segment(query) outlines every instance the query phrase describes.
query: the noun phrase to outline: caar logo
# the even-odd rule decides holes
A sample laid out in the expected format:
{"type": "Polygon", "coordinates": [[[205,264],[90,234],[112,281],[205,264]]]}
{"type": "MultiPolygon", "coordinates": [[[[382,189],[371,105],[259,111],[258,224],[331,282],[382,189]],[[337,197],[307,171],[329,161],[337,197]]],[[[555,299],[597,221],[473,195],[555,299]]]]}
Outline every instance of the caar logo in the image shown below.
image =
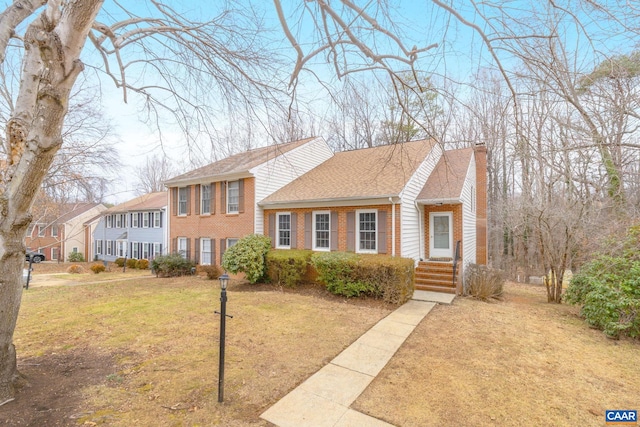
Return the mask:
{"type": "Polygon", "coordinates": [[[638,421],[637,414],[637,410],[606,410],[605,415],[605,420],[607,425],[614,425],[618,426],[623,425],[637,425],[638,421]]]}

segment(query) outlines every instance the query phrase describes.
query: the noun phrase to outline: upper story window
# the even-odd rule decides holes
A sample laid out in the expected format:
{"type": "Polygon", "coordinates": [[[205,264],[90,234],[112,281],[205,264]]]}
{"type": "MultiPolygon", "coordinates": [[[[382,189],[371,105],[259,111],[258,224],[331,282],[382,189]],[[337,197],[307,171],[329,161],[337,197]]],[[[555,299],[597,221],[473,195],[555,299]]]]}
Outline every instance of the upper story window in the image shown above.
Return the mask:
{"type": "Polygon", "coordinates": [[[111,215],[107,215],[105,218],[106,228],[112,228],[112,217],[111,215]]]}
{"type": "Polygon", "coordinates": [[[211,184],[206,185],[201,185],[201,199],[200,203],[201,209],[201,214],[211,214],[211,184]]]}
{"type": "Polygon", "coordinates": [[[156,228],[160,228],[161,226],[161,212],[154,212],[153,215],[153,227],[156,228]]]}
{"type": "Polygon", "coordinates": [[[356,224],[357,228],[356,232],[357,240],[356,244],[357,252],[362,253],[377,253],[377,248],[376,244],[377,240],[377,210],[360,210],[356,212],[356,224]]]}
{"type": "Polygon", "coordinates": [[[58,235],[58,225],[52,225],[51,230],[51,234],[53,237],[57,237],[58,235]]]}
{"type": "Polygon", "coordinates": [[[139,217],[137,212],[135,212],[131,214],[131,222],[132,228],[138,228],[139,226],[139,217]]]}
{"type": "Polygon", "coordinates": [[[239,213],[239,181],[229,181],[227,184],[227,213],[239,213]]]}
{"type": "Polygon", "coordinates": [[[186,187],[181,187],[179,188],[178,189],[178,215],[187,215],[187,192],[188,188],[186,187]]]}
{"type": "Polygon", "coordinates": [[[122,217],[122,215],[121,214],[117,214],[116,217],[116,223],[115,227],[118,228],[123,228],[122,217]]]}
{"type": "Polygon", "coordinates": [[[143,215],[143,228],[149,228],[150,222],[149,215],[151,214],[148,212],[144,212],[143,215]]]}
{"type": "Polygon", "coordinates": [[[330,250],[330,212],[328,211],[313,212],[313,250],[330,250]]]}
{"type": "Polygon", "coordinates": [[[38,237],[44,237],[45,235],[46,230],[46,226],[42,225],[39,225],[38,228],[38,237]]]}
{"type": "Polygon", "coordinates": [[[276,219],[276,240],[277,238],[276,246],[277,248],[288,249],[291,247],[291,213],[278,213],[276,219]]]}

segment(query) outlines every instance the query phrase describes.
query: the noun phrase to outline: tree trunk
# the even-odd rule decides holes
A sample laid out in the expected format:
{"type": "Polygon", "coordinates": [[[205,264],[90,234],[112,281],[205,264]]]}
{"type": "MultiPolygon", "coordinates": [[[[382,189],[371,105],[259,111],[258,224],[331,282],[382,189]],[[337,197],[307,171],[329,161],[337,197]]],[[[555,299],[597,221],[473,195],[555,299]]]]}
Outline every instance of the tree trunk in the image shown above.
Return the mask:
{"type": "Polygon", "coordinates": [[[22,272],[25,256],[24,238],[31,220],[30,209],[52,160],[62,143],[61,130],[68,106],[69,94],[82,68],[79,56],[95,18],[102,5],[101,0],[66,3],[62,8],[60,0],[50,0],[42,14],[31,23],[25,35],[25,50],[20,87],[14,111],[6,126],[7,140],[9,149],[7,167],[0,190],[0,404],[12,399],[15,391],[13,385],[18,376],[13,338],[22,294],[22,272]]]}

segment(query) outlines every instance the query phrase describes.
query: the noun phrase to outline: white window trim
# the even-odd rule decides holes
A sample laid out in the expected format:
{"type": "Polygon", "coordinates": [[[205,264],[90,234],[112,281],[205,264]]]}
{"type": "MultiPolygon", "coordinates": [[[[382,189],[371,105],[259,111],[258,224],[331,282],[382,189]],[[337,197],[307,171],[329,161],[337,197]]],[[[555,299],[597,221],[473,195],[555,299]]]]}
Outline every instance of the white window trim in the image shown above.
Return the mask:
{"type": "Polygon", "coordinates": [[[227,238],[226,241],[226,249],[230,248],[238,242],[239,238],[227,238]]]}
{"type": "Polygon", "coordinates": [[[177,196],[178,200],[177,201],[177,215],[180,216],[187,216],[188,208],[187,203],[188,205],[188,195],[187,193],[188,187],[178,187],[177,196]],[[184,190],[185,198],[185,209],[183,213],[181,210],[181,203],[180,194],[181,190],[184,190]]]}
{"type": "Polygon", "coordinates": [[[142,228],[150,228],[150,212],[143,212],[143,221],[142,228]]]}
{"type": "Polygon", "coordinates": [[[212,263],[212,243],[211,238],[200,238],[200,264],[203,265],[211,265],[212,263]],[[205,249],[205,245],[203,245],[207,242],[209,243],[208,254],[208,262],[205,263],[203,260],[204,260],[205,249]]]}
{"type": "Polygon", "coordinates": [[[58,231],[59,233],[58,227],[59,226],[55,224],[51,226],[51,236],[54,237],[58,237],[58,231]]]}
{"type": "Polygon", "coordinates": [[[363,209],[361,210],[356,210],[356,253],[373,254],[378,254],[378,211],[374,209],[363,209]],[[374,240],[376,248],[375,250],[370,250],[360,249],[360,219],[359,221],[360,214],[365,213],[375,213],[375,235],[374,240]]]}
{"type": "Polygon", "coordinates": [[[226,213],[229,214],[238,214],[239,212],[240,191],[239,180],[234,180],[236,181],[227,181],[226,188],[226,213]],[[230,200],[229,196],[230,184],[233,183],[237,183],[238,185],[238,198],[237,209],[232,211],[230,210],[229,206],[230,206],[229,202],[230,200]]]}
{"type": "Polygon", "coordinates": [[[277,212],[276,215],[275,225],[276,231],[275,235],[276,243],[275,247],[278,249],[291,249],[291,245],[292,231],[290,227],[289,231],[290,235],[289,234],[290,245],[281,245],[279,240],[280,235],[279,216],[289,216],[289,224],[291,228],[291,212],[277,212]]]}
{"type": "Polygon", "coordinates": [[[131,258],[135,259],[139,259],[140,255],[138,251],[138,242],[131,242],[132,253],[131,258]]]}
{"type": "Polygon", "coordinates": [[[46,235],[46,226],[38,225],[38,237],[45,237],[46,235]]]}
{"type": "Polygon", "coordinates": [[[138,213],[139,212],[133,212],[135,213],[131,213],[131,228],[139,228],[138,213]]]}
{"type": "Polygon", "coordinates": [[[143,242],[142,244],[142,248],[141,259],[149,259],[150,253],[150,246],[151,244],[147,242],[143,242]]]}
{"type": "Polygon", "coordinates": [[[188,250],[187,243],[187,237],[177,237],[177,244],[176,251],[184,258],[186,258],[188,250]],[[181,249],[181,242],[184,242],[184,249],[181,249]]]}
{"type": "Polygon", "coordinates": [[[312,218],[312,247],[314,251],[324,251],[329,252],[331,248],[331,211],[326,210],[324,211],[313,211],[312,218]],[[329,231],[328,229],[329,237],[329,246],[325,248],[317,246],[316,220],[316,216],[321,214],[329,216],[329,231]]]}
{"type": "Polygon", "coordinates": [[[161,228],[161,212],[153,212],[153,228],[161,228]]]}
{"type": "Polygon", "coordinates": [[[211,189],[212,185],[210,184],[201,184],[200,195],[200,210],[199,214],[202,215],[211,215],[211,189]],[[206,187],[210,188],[209,189],[209,201],[208,206],[209,210],[208,212],[204,212],[205,203],[203,202],[205,201],[204,197],[204,193],[203,189],[206,187]]]}

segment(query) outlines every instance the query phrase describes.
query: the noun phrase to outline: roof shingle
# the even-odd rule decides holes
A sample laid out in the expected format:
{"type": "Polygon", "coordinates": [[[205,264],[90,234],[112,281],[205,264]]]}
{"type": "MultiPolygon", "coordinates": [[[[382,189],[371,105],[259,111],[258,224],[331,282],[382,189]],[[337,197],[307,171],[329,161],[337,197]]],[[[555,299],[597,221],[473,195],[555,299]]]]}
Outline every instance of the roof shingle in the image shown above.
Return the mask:
{"type": "Polygon", "coordinates": [[[104,213],[111,213],[132,211],[150,209],[159,209],[168,205],[168,192],[165,191],[161,192],[157,192],[145,194],[107,209],[104,213]]]}
{"type": "Polygon", "coordinates": [[[420,201],[437,200],[445,200],[460,199],[464,183],[473,152],[473,148],[465,148],[463,149],[449,150],[444,153],[416,199],[420,201]]]}

